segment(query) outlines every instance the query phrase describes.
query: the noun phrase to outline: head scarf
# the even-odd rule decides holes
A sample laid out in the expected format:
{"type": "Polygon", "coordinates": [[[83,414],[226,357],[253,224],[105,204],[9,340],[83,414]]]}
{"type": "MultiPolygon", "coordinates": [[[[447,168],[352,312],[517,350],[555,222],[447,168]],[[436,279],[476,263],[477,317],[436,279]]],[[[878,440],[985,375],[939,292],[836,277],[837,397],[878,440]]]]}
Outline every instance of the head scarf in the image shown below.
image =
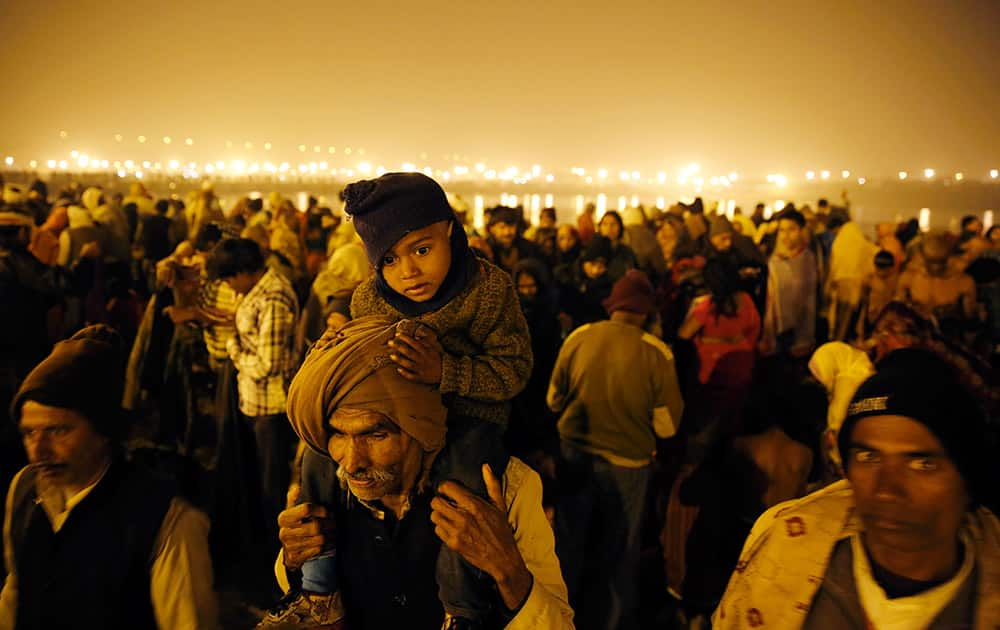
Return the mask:
{"type": "Polygon", "coordinates": [[[372,275],[372,270],[364,249],[359,243],[353,242],[340,247],[332,254],[325,267],[317,276],[313,284],[313,289],[322,304],[326,304],[330,299],[350,293],[363,281],[372,275]]]}
{"type": "Polygon", "coordinates": [[[388,342],[399,332],[419,337],[421,325],[409,320],[395,322],[389,317],[373,316],[353,320],[341,328],[329,344],[315,347],[309,354],[290,386],[287,403],[287,412],[291,425],[300,438],[316,451],[328,456],[329,419],[338,408],[372,411],[381,414],[418,442],[425,453],[421,481],[425,480],[435,457],[445,444],[447,411],[442,402],[440,393],[430,386],[410,381],[401,376],[389,356],[388,342]]]}

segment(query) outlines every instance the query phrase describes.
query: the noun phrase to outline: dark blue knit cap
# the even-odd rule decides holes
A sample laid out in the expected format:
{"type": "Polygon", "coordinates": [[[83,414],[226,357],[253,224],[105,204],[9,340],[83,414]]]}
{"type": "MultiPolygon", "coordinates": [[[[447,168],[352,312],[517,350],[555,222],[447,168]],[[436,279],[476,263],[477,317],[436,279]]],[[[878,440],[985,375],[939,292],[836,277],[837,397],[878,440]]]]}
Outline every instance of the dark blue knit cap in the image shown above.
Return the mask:
{"type": "Polygon", "coordinates": [[[375,269],[380,269],[385,254],[403,237],[411,232],[441,221],[453,219],[454,213],[441,186],[434,180],[420,173],[387,173],[374,180],[362,180],[348,185],[344,190],[345,208],[364,244],[369,261],[375,269]]]}
{"type": "Polygon", "coordinates": [[[989,446],[993,437],[984,412],[975,395],[962,384],[954,368],[938,355],[928,350],[913,348],[904,348],[892,352],[877,364],[875,374],[867,379],[856,391],[838,435],[838,447],[846,467],[850,465],[849,450],[852,430],[860,420],[867,417],[892,415],[906,417],[922,424],[937,438],[961,474],[974,503],[992,505],[997,481],[996,468],[989,446]]]}

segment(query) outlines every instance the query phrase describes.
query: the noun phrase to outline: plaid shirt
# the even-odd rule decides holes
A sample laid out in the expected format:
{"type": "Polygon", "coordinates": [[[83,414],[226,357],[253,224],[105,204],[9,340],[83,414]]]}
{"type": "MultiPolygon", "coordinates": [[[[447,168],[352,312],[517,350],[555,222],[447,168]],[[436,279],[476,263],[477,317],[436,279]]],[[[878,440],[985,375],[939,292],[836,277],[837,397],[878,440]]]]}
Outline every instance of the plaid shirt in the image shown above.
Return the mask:
{"type": "Polygon", "coordinates": [[[260,416],[284,413],[287,389],[297,365],[294,349],[294,329],[298,316],[297,299],[290,283],[272,270],[268,270],[255,286],[250,290],[236,309],[236,336],[228,342],[227,348],[238,373],[238,387],[241,411],[248,416],[260,416]]]}
{"type": "MultiPolygon", "coordinates": [[[[209,362],[213,369],[218,369],[229,357],[227,346],[230,339],[237,333],[234,326],[219,324],[208,324],[203,327],[203,336],[209,355],[209,362]]],[[[225,281],[219,280],[213,281],[203,281],[199,297],[199,306],[224,311],[230,314],[234,314],[238,305],[238,297],[225,281]]]]}

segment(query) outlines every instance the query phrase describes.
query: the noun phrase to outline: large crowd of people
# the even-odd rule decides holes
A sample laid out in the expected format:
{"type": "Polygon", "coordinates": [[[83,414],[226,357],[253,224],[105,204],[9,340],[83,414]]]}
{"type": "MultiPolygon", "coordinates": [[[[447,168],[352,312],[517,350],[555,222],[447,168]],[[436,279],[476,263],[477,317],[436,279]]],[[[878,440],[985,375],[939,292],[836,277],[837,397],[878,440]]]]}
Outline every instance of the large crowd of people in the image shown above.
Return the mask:
{"type": "Polygon", "coordinates": [[[208,183],[185,197],[156,197],[137,181],[125,195],[79,184],[51,195],[43,181],[5,189],[0,214],[0,487],[9,488],[3,508],[4,584],[0,600],[0,627],[319,628],[993,628],[1000,620],[1000,469],[996,462],[1000,391],[992,366],[1000,350],[1000,229],[967,215],[958,234],[883,222],[870,235],[852,219],[849,203],[791,203],[767,219],[764,206],[725,215],[705,201],[599,213],[592,204],[567,224],[547,207],[533,226],[520,206],[487,208],[483,230],[473,227],[467,206],[420,173],[391,173],[348,185],[331,209],[310,196],[304,209],[277,193],[224,206],[208,183]],[[245,604],[246,618],[219,606],[220,594],[245,604]]]}

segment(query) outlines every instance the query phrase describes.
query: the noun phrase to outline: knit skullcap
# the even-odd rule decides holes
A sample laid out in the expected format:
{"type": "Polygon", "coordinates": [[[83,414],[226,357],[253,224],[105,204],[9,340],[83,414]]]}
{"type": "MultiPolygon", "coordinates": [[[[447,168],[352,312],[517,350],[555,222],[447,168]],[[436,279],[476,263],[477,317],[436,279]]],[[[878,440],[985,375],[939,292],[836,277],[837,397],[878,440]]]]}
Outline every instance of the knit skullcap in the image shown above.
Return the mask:
{"type": "Polygon", "coordinates": [[[121,404],[124,390],[126,353],[123,340],[114,330],[104,325],[94,325],[81,330],[68,340],[57,343],[50,354],[28,374],[12,401],[10,415],[15,422],[19,422],[23,403],[30,401],[49,406],[73,410],[84,415],[98,433],[114,439],[123,437],[126,429],[121,404]]]}
{"type": "Polygon", "coordinates": [[[406,234],[438,222],[453,219],[455,215],[442,188],[436,181],[420,173],[388,173],[376,179],[359,181],[348,185],[344,190],[345,208],[364,244],[369,261],[375,269],[380,269],[385,255],[406,234]]]}
{"type": "Polygon", "coordinates": [[[849,452],[852,432],[857,423],[864,418],[876,416],[902,416],[923,424],[939,441],[961,474],[974,503],[987,502],[987,497],[992,496],[998,475],[989,446],[991,436],[982,407],[972,392],[964,387],[950,364],[929,350],[912,348],[894,350],[876,365],[876,373],[861,384],[854,395],[838,437],[838,447],[846,466],[850,466],[849,452]]]}

